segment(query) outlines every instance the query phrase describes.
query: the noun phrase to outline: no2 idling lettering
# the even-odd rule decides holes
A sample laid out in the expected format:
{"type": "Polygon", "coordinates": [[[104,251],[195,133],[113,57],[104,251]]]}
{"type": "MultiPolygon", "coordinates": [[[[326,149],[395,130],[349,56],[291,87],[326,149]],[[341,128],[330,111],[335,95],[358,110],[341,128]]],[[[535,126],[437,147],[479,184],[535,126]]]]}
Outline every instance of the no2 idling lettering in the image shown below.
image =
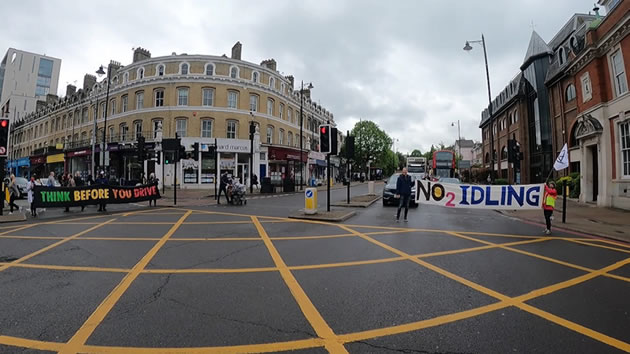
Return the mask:
{"type": "Polygon", "coordinates": [[[431,182],[424,183],[420,182],[417,187],[419,200],[424,197],[426,201],[432,201],[439,202],[445,199],[445,206],[449,207],[466,206],[510,206],[519,207],[527,206],[536,207],[540,205],[542,187],[538,185],[534,186],[493,186],[451,185],[447,188],[443,185],[439,183],[432,184],[431,182]],[[459,188],[456,193],[451,189],[459,188]]]}

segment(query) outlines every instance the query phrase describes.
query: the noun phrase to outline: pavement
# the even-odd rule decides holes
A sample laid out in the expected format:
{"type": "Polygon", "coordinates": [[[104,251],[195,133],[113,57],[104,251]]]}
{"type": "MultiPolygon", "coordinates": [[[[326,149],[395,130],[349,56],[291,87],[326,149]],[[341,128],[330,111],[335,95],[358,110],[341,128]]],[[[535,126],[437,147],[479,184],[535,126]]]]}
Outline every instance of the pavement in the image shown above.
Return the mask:
{"type": "MultiPolygon", "coordinates": [[[[288,211],[302,207],[303,196],[297,194],[268,199],[253,199],[245,206],[217,205],[198,207],[132,207],[103,214],[81,214],[0,225],[0,352],[197,353],[211,352],[398,353],[615,353],[630,352],[630,244],[557,230],[552,237],[543,237],[539,226],[488,210],[465,210],[422,205],[409,211],[409,223],[395,222],[395,208],[378,204],[356,210],[356,216],[342,223],[287,219],[288,211]]],[[[331,192],[332,202],[344,200],[345,190],[331,192]]],[[[367,194],[367,186],[353,187],[352,196],[367,194]]],[[[320,208],[326,203],[325,194],[319,197],[320,208]]]]}
{"type": "MultiPolygon", "coordinates": [[[[554,213],[554,219],[552,223],[552,229],[570,231],[584,233],[617,240],[630,243],[630,211],[612,208],[604,208],[570,199],[567,200],[566,223],[562,223],[562,200],[560,196],[556,204],[556,210],[554,213]]],[[[542,211],[532,210],[523,210],[519,211],[501,211],[507,215],[538,224],[543,228],[545,221],[542,211]]]]}

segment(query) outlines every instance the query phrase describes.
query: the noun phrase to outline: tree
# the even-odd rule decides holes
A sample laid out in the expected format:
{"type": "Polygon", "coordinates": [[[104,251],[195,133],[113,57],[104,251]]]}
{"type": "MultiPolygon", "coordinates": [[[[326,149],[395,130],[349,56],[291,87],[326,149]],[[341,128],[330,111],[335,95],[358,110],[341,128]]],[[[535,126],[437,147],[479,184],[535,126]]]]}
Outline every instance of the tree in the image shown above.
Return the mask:
{"type": "Polygon", "coordinates": [[[420,150],[416,149],[415,149],[411,152],[410,156],[415,157],[420,157],[424,156],[421,152],[420,150]]]}
{"type": "Polygon", "coordinates": [[[355,125],[351,132],[351,135],[355,136],[355,161],[358,166],[362,168],[366,168],[369,161],[378,161],[389,150],[392,144],[392,140],[384,131],[379,128],[377,124],[371,121],[362,121],[355,124],[355,125]]]}
{"type": "Polygon", "coordinates": [[[398,170],[403,170],[401,169],[407,166],[407,158],[400,152],[396,152],[396,154],[398,161],[398,170]]]}
{"type": "Polygon", "coordinates": [[[388,176],[392,174],[397,170],[399,164],[398,155],[388,148],[380,157],[376,163],[377,167],[380,167],[383,171],[383,176],[388,176]]]}

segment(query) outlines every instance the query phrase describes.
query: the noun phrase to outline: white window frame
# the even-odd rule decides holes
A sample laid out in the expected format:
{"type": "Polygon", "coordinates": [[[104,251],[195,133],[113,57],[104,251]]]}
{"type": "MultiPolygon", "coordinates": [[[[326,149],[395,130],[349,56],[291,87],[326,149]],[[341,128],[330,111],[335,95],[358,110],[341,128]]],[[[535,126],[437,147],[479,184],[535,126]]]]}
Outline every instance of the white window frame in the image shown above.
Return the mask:
{"type": "Polygon", "coordinates": [[[582,88],[582,99],[583,103],[588,101],[592,99],[592,83],[590,79],[590,75],[589,72],[585,72],[580,78],[580,80],[582,88]]]}
{"type": "Polygon", "coordinates": [[[123,113],[128,111],[128,95],[126,94],[121,97],[121,108],[123,113]]]}
{"type": "Polygon", "coordinates": [[[240,71],[238,67],[239,66],[231,65],[228,74],[229,78],[238,79],[240,78],[240,71]],[[234,77],[232,75],[232,70],[235,69],[236,69],[236,73],[234,77]]]}
{"type": "MultiPolygon", "coordinates": [[[[110,110],[110,115],[112,115],[112,116],[116,114],[116,99],[111,99],[110,102],[111,112],[110,110]]],[[[76,115],[75,116],[76,118],[76,115]]]]}
{"type": "Polygon", "coordinates": [[[255,71],[252,71],[252,76],[251,81],[255,83],[259,83],[260,79],[260,75],[259,72],[255,71]]]}
{"type": "Polygon", "coordinates": [[[226,138],[231,139],[236,139],[238,136],[238,121],[234,120],[227,120],[226,123],[226,138]],[[232,134],[234,136],[229,136],[232,134]],[[233,129],[229,128],[233,127],[233,129]]]}
{"type": "Polygon", "coordinates": [[[177,95],[178,99],[177,104],[179,106],[188,106],[189,100],[189,88],[187,87],[178,87],[177,90],[177,95]]]}
{"type": "Polygon", "coordinates": [[[565,98],[566,102],[570,102],[576,99],[576,89],[574,84],[572,83],[570,83],[567,87],[565,91],[565,98]]]}
{"type": "Polygon", "coordinates": [[[156,65],[156,72],[155,76],[164,76],[165,74],[165,70],[166,66],[164,64],[160,63],[156,65]],[[160,68],[162,68],[162,72],[160,75],[160,68]]]}
{"type": "Polygon", "coordinates": [[[625,70],[625,65],[623,56],[621,48],[617,47],[617,49],[610,54],[609,58],[610,70],[615,89],[615,97],[618,97],[628,92],[628,87],[627,76],[625,70]],[[622,71],[618,73],[616,71],[615,63],[614,59],[618,56],[619,57],[622,71]]]}
{"type": "Polygon", "coordinates": [[[267,101],[267,108],[266,113],[269,115],[273,116],[273,110],[275,102],[274,101],[272,98],[268,98],[267,101]]]}
{"type": "Polygon", "coordinates": [[[201,133],[200,133],[202,138],[208,138],[212,137],[212,132],[214,124],[212,119],[205,118],[201,120],[201,133]],[[207,122],[210,126],[209,132],[207,129],[204,129],[204,126],[207,122]],[[208,134],[204,134],[204,132],[208,132],[208,134]]]}
{"type": "Polygon", "coordinates": [[[292,123],[294,123],[293,120],[292,109],[289,107],[287,110],[287,120],[292,123]]]}
{"type": "Polygon", "coordinates": [[[284,145],[284,129],[280,128],[279,130],[278,139],[278,144],[280,145],[284,145]]]}
{"type": "Polygon", "coordinates": [[[204,75],[209,76],[213,76],[214,76],[215,72],[215,65],[212,63],[206,63],[204,67],[204,75]],[[212,69],[212,73],[209,75],[208,72],[208,67],[211,67],[212,69]]]}
{"type": "Polygon", "coordinates": [[[630,179],[630,120],[624,120],[626,121],[619,124],[619,142],[620,170],[619,168],[621,179],[630,179]],[[626,140],[623,139],[627,136],[626,140]]]}
{"type": "Polygon", "coordinates": [[[270,89],[274,90],[275,88],[275,78],[272,76],[270,76],[269,81],[269,85],[270,89]]]}
{"type": "Polygon", "coordinates": [[[273,144],[273,136],[274,128],[272,125],[268,125],[267,128],[266,140],[267,144],[273,144]]]}
{"type": "Polygon", "coordinates": [[[259,100],[259,95],[255,94],[250,94],[249,103],[249,107],[250,111],[254,112],[258,112],[259,100]],[[255,102],[252,102],[252,99],[255,99],[255,102]]]}
{"type": "Polygon", "coordinates": [[[284,82],[281,82],[281,90],[282,94],[284,94],[286,90],[285,89],[286,87],[284,82]]]}
{"type": "Polygon", "coordinates": [[[182,75],[189,75],[190,71],[190,64],[187,62],[183,62],[179,64],[179,74],[182,75]],[[186,66],[186,73],[183,72],[183,68],[185,64],[186,66]]]}
{"type": "Polygon", "coordinates": [[[155,89],[154,92],[154,107],[162,107],[164,106],[165,96],[165,90],[163,89],[155,89]],[[160,105],[156,104],[158,103],[158,93],[160,92],[162,93],[162,97],[160,99],[160,105]]]}
{"type": "Polygon", "coordinates": [[[202,106],[214,106],[215,88],[205,87],[203,88],[202,89],[202,106]],[[208,91],[209,93],[209,98],[205,96],[208,91]]]}
{"type": "Polygon", "coordinates": [[[144,108],[144,91],[140,91],[135,93],[136,102],[136,110],[139,110],[144,108]],[[142,102],[142,105],[139,105],[139,102],[142,102]],[[141,97],[142,99],[140,100],[137,98],[141,97]]]}
{"type": "Polygon", "coordinates": [[[177,118],[176,121],[176,134],[178,134],[178,137],[187,137],[187,119],[183,118],[177,118]],[[180,122],[183,122],[184,126],[182,131],[182,129],[180,129],[180,122]],[[183,131],[183,135],[182,133],[183,131]]]}
{"type": "Polygon", "coordinates": [[[237,109],[238,107],[238,99],[239,93],[236,91],[229,90],[228,93],[228,102],[227,107],[231,109],[237,109]],[[232,95],[234,95],[233,97],[236,99],[232,100],[231,99],[232,95]],[[233,102],[233,106],[232,104],[233,102]]]}
{"type": "Polygon", "coordinates": [[[283,119],[283,113],[285,105],[282,103],[280,103],[279,106],[279,118],[282,119],[283,119]]]}
{"type": "Polygon", "coordinates": [[[129,79],[129,73],[127,72],[126,71],[123,75],[123,84],[124,84],[128,83],[129,79]]]}
{"type": "Polygon", "coordinates": [[[144,78],[144,68],[140,67],[142,68],[138,68],[137,73],[136,80],[140,80],[144,78]]]}

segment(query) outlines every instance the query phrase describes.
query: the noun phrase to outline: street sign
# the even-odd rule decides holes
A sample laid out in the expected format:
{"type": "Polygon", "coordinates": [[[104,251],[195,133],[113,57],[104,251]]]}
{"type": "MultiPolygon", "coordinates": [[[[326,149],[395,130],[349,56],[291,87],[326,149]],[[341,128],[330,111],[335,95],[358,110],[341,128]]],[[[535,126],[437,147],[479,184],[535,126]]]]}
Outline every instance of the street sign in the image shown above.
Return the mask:
{"type": "Polygon", "coordinates": [[[307,214],[316,214],[317,212],[317,189],[315,188],[307,188],[305,191],[305,206],[304,213],[307,214]]]}
{"type": "Polygon", "coordinates": [[[471,168],[471,161],[469,160],[462,160],[458,161],[458,168],[461,169],[466,169],[471,168]]]}

